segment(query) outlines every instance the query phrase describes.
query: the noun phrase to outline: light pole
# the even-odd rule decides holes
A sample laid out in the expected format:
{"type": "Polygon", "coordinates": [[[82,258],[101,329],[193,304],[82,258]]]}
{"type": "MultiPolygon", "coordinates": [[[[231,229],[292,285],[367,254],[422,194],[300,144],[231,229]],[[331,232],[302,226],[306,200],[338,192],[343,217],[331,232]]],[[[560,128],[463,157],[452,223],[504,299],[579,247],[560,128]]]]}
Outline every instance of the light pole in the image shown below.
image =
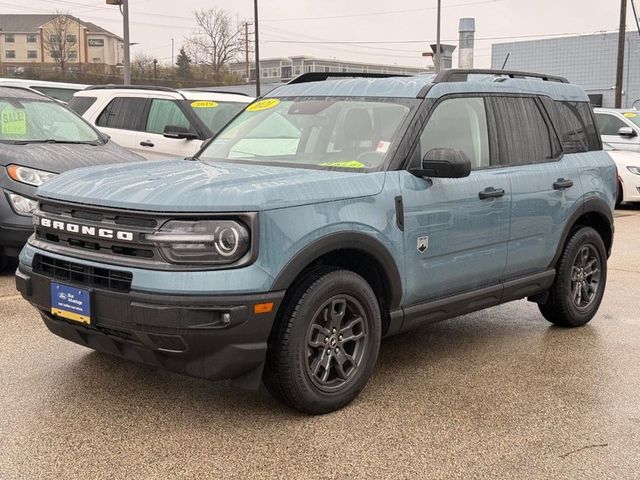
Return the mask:
{"type": "Polygon", "coordinates": [[[130,52],[129,18],[129,0],[105,0],[108,5],[118,5],[123,18],[123,30],[124,52],[123,66],[124,74],[124,79],[123,81],[124,85],[131,85],[130,52]]]}
{"type": "Polygon", "coordinates": [[[261,83],[260,58],[259,55],[259,33],[258,10],[258,0],[254,0],[254,24],[255,58],[256,80],[256,97],[260,97],[261,83]]]}
{"type": "Polygon", "coordinates": [[[436,59],[435,72],[438,73],[441,68],[441,0],[438,0],[437,5],[437,28],[436,51],[436,59]]]}

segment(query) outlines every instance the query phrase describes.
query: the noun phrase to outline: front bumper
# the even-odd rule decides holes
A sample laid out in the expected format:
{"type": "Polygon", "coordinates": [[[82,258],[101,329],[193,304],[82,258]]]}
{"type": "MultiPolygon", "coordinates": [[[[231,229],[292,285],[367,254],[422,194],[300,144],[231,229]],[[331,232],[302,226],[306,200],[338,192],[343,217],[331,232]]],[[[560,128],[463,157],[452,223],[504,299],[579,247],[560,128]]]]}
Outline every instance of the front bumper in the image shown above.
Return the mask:
{"type": "MultiPolygon", "coordinates": [[[[16,274],[16,286],[22,295],[39,310],[46,325],[54,334],[81,345],[109,354],[191,376],[213,380],[234,379],[238,385],[256,389],[260,382],[267,349],[267,341],[284,292],[274,292],[233,296],[189,296],[185,295],[171,296],[133,291],[126,293],[91,288],[91,325],[86,326],[51,315],[50,283],[51,279],[21,264],[16,274]],[[273,311],[256,315],[253,310],[255,303],[274,302],[273,311]]],[[[63,283],[73,285],[73,281],[63,283]]]]}

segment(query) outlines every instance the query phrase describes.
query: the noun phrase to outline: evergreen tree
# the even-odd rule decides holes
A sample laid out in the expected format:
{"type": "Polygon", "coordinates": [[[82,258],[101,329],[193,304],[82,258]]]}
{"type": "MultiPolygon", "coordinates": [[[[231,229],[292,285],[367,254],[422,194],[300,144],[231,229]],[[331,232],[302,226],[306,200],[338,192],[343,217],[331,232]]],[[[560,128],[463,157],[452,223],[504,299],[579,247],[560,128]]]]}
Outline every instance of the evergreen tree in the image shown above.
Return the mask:
{"type": "Polygon", "coordinates": [[[176,60],[177,72],[179,78],[184,79],[189,79],[191,72],[191,66],[192,60],[185,51],[183,46],[181,47],[178,55],[176,60]]]}

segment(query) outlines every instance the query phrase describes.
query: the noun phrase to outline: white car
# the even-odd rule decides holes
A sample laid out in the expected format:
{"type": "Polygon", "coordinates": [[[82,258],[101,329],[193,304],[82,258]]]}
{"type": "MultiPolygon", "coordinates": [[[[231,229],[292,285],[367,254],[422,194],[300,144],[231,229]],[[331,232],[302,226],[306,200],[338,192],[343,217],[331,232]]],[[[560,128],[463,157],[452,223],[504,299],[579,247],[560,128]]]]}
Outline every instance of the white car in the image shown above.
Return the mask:
{"type": "Polygon", "coordinates": [[[191,90],[178,90],[161,87],[108,85],[90,87],[74,95],[69,107],[114,140],[118,144],[149,159],[183,158],[193,156],[200,148],[205,140],[214,136],[231,120],[251,102],[254,98],[241,94],[191,90]]]}
{"type": "Polygon", "coordinates": [[[633,110],[602,108],[594,108],[597,126],[603,142],[610,144],[615,149],[640,152],[640,112],[633,110]]]}
{"type": "Polygon", "coordinates": [[[44,94],[51,98],[60,102],[66,104],[72,99],[75,93],[84,89],[88,86],[83,84],[67,83],[47,81],[10,78],[0,78],[0,86],[13,87],[20,87],[44,94]]]}
{"type": "Polygon", "coordinates": [[[618,171],[618,194],[616,206],[623,202],[640,202],[640,153],[615,149],[609,144],[604,143],[603,146],[616,164],[618,171]]]}

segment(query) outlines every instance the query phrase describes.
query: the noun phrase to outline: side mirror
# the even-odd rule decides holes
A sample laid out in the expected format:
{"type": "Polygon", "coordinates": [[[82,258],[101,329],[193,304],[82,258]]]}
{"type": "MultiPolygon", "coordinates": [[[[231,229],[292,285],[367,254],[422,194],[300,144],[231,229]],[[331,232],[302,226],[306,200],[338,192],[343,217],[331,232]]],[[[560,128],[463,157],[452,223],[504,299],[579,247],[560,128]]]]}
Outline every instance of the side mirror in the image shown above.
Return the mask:
{"type": "Polygon", "coordinates": [[[410,169],[411,174],[421,177],[448,178],[461,178],[469,176],[471,171],[471,164],[470,160],[462,150],[447,148],[438,148],[428,151],[422,161],[421,169],[410,169]]]}
{"type": "Polygon", "coordinates": [[[190,131],[187,127],[181,126],[172,125],[168,125],[164,127],[163,136],[167,138],[178,139],[183,139],[190,140],[199,138],[198,135],[190,131]]]}
{"type": "Polygon", "coordinates": [[[618,131],[618,135],[622,137],[632,138],[637,136],[636,132],[633,128],[629,127],[621,127],[618,131]]]}

